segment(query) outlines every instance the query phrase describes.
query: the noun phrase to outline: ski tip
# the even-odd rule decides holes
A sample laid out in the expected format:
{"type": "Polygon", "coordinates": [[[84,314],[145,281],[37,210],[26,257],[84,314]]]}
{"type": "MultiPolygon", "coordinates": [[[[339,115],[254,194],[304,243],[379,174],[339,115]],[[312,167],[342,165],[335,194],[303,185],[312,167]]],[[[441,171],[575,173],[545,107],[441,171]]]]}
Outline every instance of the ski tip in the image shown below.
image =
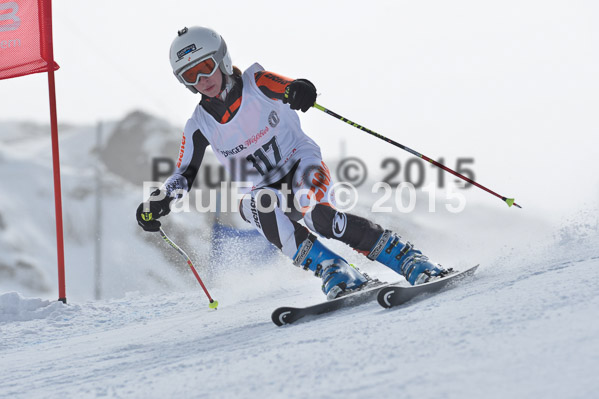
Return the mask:
{"type": "Polygon", "coordinates": [[[280,326],[278,327],[291,323],[290,316],[293,310],[293,308],[283,307],[284,308],[279,308],[274,311],[271,316],[271,318],[275,325],[280,326]]]}
{"type": "Polygon", "coordinates": [[[388,308],[386,309],[393,307],[393,305],[392,298],[395,293],[393,287],[385,287],[380,290],[377,295],[377,302],[384,308],[388,308]]]}

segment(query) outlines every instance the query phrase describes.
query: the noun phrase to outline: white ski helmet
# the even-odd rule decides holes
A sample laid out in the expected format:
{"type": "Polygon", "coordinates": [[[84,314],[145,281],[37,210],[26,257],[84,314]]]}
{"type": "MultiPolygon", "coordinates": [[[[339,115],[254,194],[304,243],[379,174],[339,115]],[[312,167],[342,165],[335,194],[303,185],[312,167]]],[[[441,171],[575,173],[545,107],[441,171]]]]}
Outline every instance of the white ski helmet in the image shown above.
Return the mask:
{"type": "Polygon", "coordinates": [[[193,86],[198,83],[187,82],[183,77],[184,73],[202,62],[211,58],[214,62],[214,69],[209,73],[199,75],[202,76],[210,76],[219,68],[226,75],[233,75],[233,68],[231,58],[227,50],[226,44],[224,40],[218,33],[211,29],[202,27],[194,27],[188,28],[186,27],[178,31],[178,35],[173,41],[170,48],[170,60],[173,71],[178,80],[194,93],[199,93],[193,86]]]}

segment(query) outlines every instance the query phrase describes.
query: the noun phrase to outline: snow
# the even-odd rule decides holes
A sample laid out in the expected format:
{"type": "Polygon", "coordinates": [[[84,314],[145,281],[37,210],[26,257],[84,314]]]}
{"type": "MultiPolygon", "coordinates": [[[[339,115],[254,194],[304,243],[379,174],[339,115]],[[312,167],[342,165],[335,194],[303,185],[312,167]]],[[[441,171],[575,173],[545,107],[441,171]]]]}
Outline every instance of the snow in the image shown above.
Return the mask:
{"type": "MultiPolygon", "coordinates": [[[[196,213],[172,214],[164,223],[166,233],[191,256],[211,295],[220,303],[218,311],[209,309],[207,299],[183,259],[157,236],[141,232],[132,216],[141,198],[140,189],[114,164],[109,172],[97,153],[94,126],[70,126],[61,133],[68,305],[56,301],[56,267],[49,140],[42,126],[0,123],[0,178],[5,189],[0,195],[0,398],[197,398],[353,398],[376,397],[428,398],[588,398],[596,396],[599,361],[599,323],[596,316],[599,303],[599,213],[596,198],[577,198],[587,205],[569,210],[566,218],[534,212],[540,200],[533,186],[524,194],[523,210],[507,208],[497,200],[474,201],[475,191],[463,191],[469,203],[461,214],[447,213],[441,192],[436,212],[427,212],[428,200],[420,198],[414,213],[373,213],[373,220],[404,235],[435,260],[458,268],[477,263],[482,264],[472,281],[432,296],[420,298],[403,307],[386,311],[373,302],[289,326],[277,327],[270,320],[271,311],[280,306],[304,306],[324,300],[318,279],[292,265],[281,255],[266,251],[248,234],[232,240],[213,240],[213,215],[196,213]],[[98,239],[95,228],[95,168],[102,170],[102,236],[98,239]],[[95,298],[95,243],[102,243],[101,296],[95,298]]],[[[398,279],[388,268],[369,262],[340,243],[329,241],[328,245],[370,274],[388,281],[398,279]]],[[[136,142],[118,131],[119,122],[107,125],[103,142],[118,147],[136,142]]],[[[153,135],[168,140],[164,123],[135,112],[127,124],[139,119],[153,135]]],[[[364,192],[354,213],[365,214],[377,195],[364,192]]],[[[168,154],[143,153],[141,165],[151,156],[172,156],[172,147],[154,141],[168,154]]],[[[123,153],[139,154],[125,147],[123,153]]],[[[133,123],[127,131],[138,130],[133,123]]]]}
{"type": "MultiPolygon", "coordinates": [[[[123,297],[128,291],[161,292],[192,287],[193,279],[180,272],[186,268],[171,267],[180,263],[176,255],[163,250],[160,240],[140,233],[132,212],[143,199],[141,188],[127,182],[127,177],[107,171],[96,147],[96,128],[92,126],[69,126],[60,131],[62,197],[63,201],[66,275],[69,300],[92,300],[95,285],[100,285],[102,297],[123,297]],[[104,259],[112,259],[102,263],[100,280],[95,278],[95,247],[99,242],[104,259]],[[96,197],[98,190],[102,196],[103,218],[97,220],[96,197]],[[97,187],[95,179],[96,169],[100,171],[102,178],[101,187],[97,187]],[[96,228],[101,226],[102,236],[96,237],[96,228]]],[[[49,130],[42,134],[44,128],[14,123],[0,123],[0,180],[5,188],[0,193],[0,292],[16,291],[27,296],[53,296],[57,285],[53,184],[49,130]],[[19,129],[26,133],[18,136],[19,129]]],[[[206,215],[196,214],[169,227],[173,230],[196,225],[196,229],[203,230],[206,215]]],[[[151,154],[138,152],[138,156],[145,160],[155,156],[164,155],[160,151],[172,154],[172,147],[167,146],[151,154]]],[[[149,117],[139,118],[139,113],[133,113],[131,119],[136,118],[160,127],[162,122],[149,117]]],[[[195,250],[205,253],[207,248],[203,239],[193,244],[195,250]]],[[[113,123],[111,128],[105,128],[104,141],[116,131],[113,123]]],[[[175,234],[178,243],[187,244],[186,240],[175,234]]],[[[180,134],[178,130],[174,130],[175,144],[180,134]]],[[[205,261],[204,257],[198,257],[198,261],[205,261]]],[[[149,168],[142,170],[149,175],[149,168]]],[[[118,143],[118,137],[112,141],[118,143]]]]}
{"type": "Polygon", "coordinates": [[[59,317],[62,310],[61,302],[42,300],[38,298],[25,298],[16,292],[10,292],[0,296],[0,322],[21,321],[59,317]]]}
{"type": "MultiPolygon", "coordinates": [[[[306,305],[322,299],[315,279],[292,267],[281,273],[287,281],[275,283],[266,277],[285,265],[277,264],[245,276],[245,283],[215,286],[211,294],[221,303],[218,310],[212,311],[198,285],[193,291],[156,295],[130,293],[125,298],[69,304],[24,297],[14,291],[0,295],[1,367],[0,398],[78,397],[150,398],[171,397],[250,398],[282,397],[289,398],[371,397],[434,398],[532,398],[591,398],[599,387],[596,376],[599,359],[599,324],[595,315],[599,302],[599,231],[583,224],[581,228],[571,225],[563,228],[555,242],[519,249],[492,264],[481,265],[474,280],[438,294],[419,299],[402,308],[387,310],[371,303],[290,326],[276,327],[270,320],[270,312],[280,305],[306,305]]],[[[227,280],[243,273],[230,271],[227,280]]]]}

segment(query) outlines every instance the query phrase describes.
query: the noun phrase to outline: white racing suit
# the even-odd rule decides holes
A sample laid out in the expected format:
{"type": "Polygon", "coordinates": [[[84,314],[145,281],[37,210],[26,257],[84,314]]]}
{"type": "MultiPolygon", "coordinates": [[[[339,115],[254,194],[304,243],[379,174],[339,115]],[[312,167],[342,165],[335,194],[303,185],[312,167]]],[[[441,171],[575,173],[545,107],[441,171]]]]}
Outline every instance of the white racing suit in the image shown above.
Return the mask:
{"type": "Polygon", "coordinates": [[[254,187],[240,202],[240,213],[245,221],[252,224],[265,238],[280,249],[284,254],[293,259],[302,243],[310,237],[315,239],[310,230],[324,237],[338,239],[367,256],[384,232],[381,227],[361,217],[336,211],[331,177],[328,169],[322,160],[319,146],[302,131],[298,114],[280,101],[267,97],[258,87],[254,78],[255,74],[263,69],[260,65],[255,64],[242,74],[243,83],[242,100],[234,118],[225,123],[220,123],[199,104],[186,124],[181,153],[178,160],[176,172],[165,183],[163,188],[169,196],[176,190],[189,190],[202,158],[205,147],[209,143],[220,162],[228,169],[238,162],[231,162],[231,158],[239,162],[249,162],[258,173],[258,177],[253,181],[254,187]],[[303,218],[308,229],[297,222],[303,218]]]}

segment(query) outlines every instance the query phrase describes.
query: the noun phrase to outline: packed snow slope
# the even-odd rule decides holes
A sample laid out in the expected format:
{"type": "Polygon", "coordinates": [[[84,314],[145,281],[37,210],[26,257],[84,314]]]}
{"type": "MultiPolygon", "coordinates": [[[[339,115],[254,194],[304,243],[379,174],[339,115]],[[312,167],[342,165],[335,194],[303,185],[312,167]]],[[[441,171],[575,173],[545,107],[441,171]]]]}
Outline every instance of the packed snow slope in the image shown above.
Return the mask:
{"type": "MultiPolygon", "coordinates": [[[[270,320],[271,310],[280,305],[306,305],[322,299],[317,280],[305,273],[281,262],[247,273],[237,270],[224,271],[211,293],[222,305],[213,312],[199,288],[193,291],[156,295],[129,294],[125,298],[65,305],[58,302],[25,297],[15,292],[0,294],[0,375],[0,398],[97,397],[124,398],[337,398],[395,397],[410,398],[592,398],[599,389],[599,323],[596,312],[599,305],[599,227],[595,212],[561,227],[552,238],[536,244],[516,247],[493,261],[482,265],[473,280],[431,297],[422,297],[403,307],[384,311],[375,302],[290,326],[276,327],[270,320]]],[[[394,278],[382,269],[376,269],[379,276],[394,278]]]]}
{"type": "MultiPolygon", "coordinates": [[[[214,230],[215,214],[194,212],[173,213],[163,222],[166,230],[192,257],[212,296],[221,303],[214,312],[183,260],[156,235],[143,232],[135,223],[134,210],[143,198],[138,179],[148,179],[152,157],[177,155],[179,131],[148,115],[137,112],[104,127],[104,136],[96,143],[96,127],[61,126],[62,171],[68,306],[56,301],[56,258],[48,127],[18,123],[0,124],[0,361],[0,399],[9,398],[271,398],[339,398],[391,397],[413,398],[591,398],[599,389],[599,323],[596,316],[599,303],[599,214],[597,201],[577,194],[575,204],[546,200],[534,184],[516,196],[524,209],[509,208],[480,190],[466,189],[459,192],[468,203],[460,213],[449,212],[446,206],[456,202],[440,189],[432,202],[423,190],[418,190],[418,206],[411,212],[369,213],[369,209],[383,194],[362,190],[355,212],[401,234],[436,261],[459,269],[477,263],[481,265],[473,281],[388,311],[372,303],[280,329],[270,321],[270,314],[278,306],[305,306],[323,300],[319,280],[243,232],[222,240],[214,230]],[[102,273],[96,276],[97,243],[100,247],[102,273]],[[552,212],[539,212],[545,202],[554,207],[552,212]]],[[[367,260],[339,242],[327,241],[327,245],[370,274],[390,282],[399,278],[388,269],[367,260]]],[[[596,181],[589,181],[584,191],[596,190],[596,181]]],[[[508,177],[493,184],[509,186],[508,177]]],[[[334,171],[335,157],[325,158],[334,171]]]]}

